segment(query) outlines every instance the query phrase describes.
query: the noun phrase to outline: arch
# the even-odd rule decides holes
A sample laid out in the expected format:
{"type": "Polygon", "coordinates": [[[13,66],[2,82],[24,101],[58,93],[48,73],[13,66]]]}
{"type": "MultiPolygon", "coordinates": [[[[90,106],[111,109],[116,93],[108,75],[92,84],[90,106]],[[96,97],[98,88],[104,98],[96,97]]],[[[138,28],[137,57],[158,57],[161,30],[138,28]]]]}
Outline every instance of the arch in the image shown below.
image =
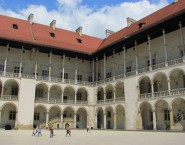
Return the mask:
{"type": "Polygon", "coordinates": [[[49,113],[51,109],[54,108],[58,108],[62,114],[62,108],[61,110],[60,106],[56,105],[54,105],[50,106],[50,108],[48,110],[49,113]]]}
{"type": "Polygon", "coordinates": [[[6,81],[5,80],[3,91],[3,95],[9,95],[18,97],[19,95],[19,87],[20,89],[19,84],[17,81],[18,80],[10,79],[6,81]]]}
{"type": "Polygon", "coordinates": [[[154,75],[152,78],[153,81],[157,76],[162,75],[164,75],[167,79],[167,75],[163,72],[158,72],[155,74],[154,75]]]}
{"type": "Polygon", "coordinates": [[[49,87],[46,83],[42,82],[40,82],[36,84],[36,88],[37,87],[40,85],[42,85],[46,87],[46,88],[50,88],[49,87]]]}
{"type": "Polygon", "coordinates": [[[2,109],[7,105],[13,105],[16,109],[17,112],[18,110],[18,109],[17,105],[12,102],[7,102],[2,105],[0,110],[4,110],[2,109]]]}
{"type": "Polygon", "coordinates": [[[63,89],[64,91],[69,88],[70,89],[74,90],[76,93],[76,90],[73,86],[69,85],[65,86],[63,89]]]}
{"type": "Polygon", "coordinates": [[[104,100],[104,91],[103,87],[99,86],[96,90],[97,90],[97,101],[104,100]]]}
{"type": "Polygon", "coordinates": [[[124,84],[122,81],[118,81],[115,85],[115,96],[116,94],[115,98],[125,98],[124,84]]]}
{"type": "Polygon", "coordinates": [[[54,121],[60,123],[61,113],[62,113],[61,109],[58,105],[54,105],[50,107],[49,110],[49,124],[52,124],[50,123],[54,121]]]}
{"type": "Polygon", "coordinates": [[[105,90],[104,89],[102,86],[98,86],[96,90],[97,91],[99,91],[101,89],[105,90]]]}
{"type": "Polygon", "coordinates": [[[139,89],[141,94],[150,93],[151,93],[151,81],[149,77],[147,76],[144,77],[143,76],[141,80],[140,78],[139,85],[139,89]]]}
{"type": "Polygon", "coordinates": [[[125,107],[124,109],[123,105],[119,105],[121,104],[117,105],[115,109],[116,113],[116,124],[115,128],[118,129],[125,129],[125,107]]]}
{"type": "Polygon", "coordinates": [[[49,99],[51,100],[55,99],[53,100],[58,99],[56,100],[61,100],[62,92],[62,90],[60,86],[58,85],[52,85],[50,88],[50,92],[49,90],[50,95],[49,99]]]}
{"type": "Polygon", "coordinates": [[[108,84],[105,88],[106,92],[108,90],[114,90],[114,86],[112,84],[108,84]]]}
{"type": "Polygon", "coordinates": [[[63,92],[63,101],[64,103],[72,101],[73,103],[75,100],[75,93],[76,93],[75,89],[71,86],[67,86],[67,88],[66,86],[63,92]]]}
{"type": "Polygon", "coordinates": [[[96,107],[96,115],[97,119],[96,117],[97,121],[97,126],[96,126],[98,129],[105,128],[104,123],[104,115],[103,108],[102,107],[98,107],[97,109],[96,107]]]}
{"type": "Polygon", "coordinates": [[[175,71],[182,71],[183,73],[184,74],[185,74],[184,70],[180,68],[175,68],[171,70],[168,74],[168,76],[172,76],[170,75],[175,71]]]}
{"type": "Polygon", "coordinates": [[[151,83],[151,80],[149,76],[144,76],[146,75],[142,76],[139,78],[138,79],[137,84],[140,84],[140,81],[146,78],[150,80],[151,83]]]}
{"type": "Polygon", "coordinates": [[[106,126],[104,126],[108,129],[113,129],[115,124],[114,123],[114,111],[112,107],[113,106],[108,106],[105,108],[106,120],[106,126]]]}
{"type": "Polygon", "coordinates": [[[47,98],[48,96],[48,90],[49,92],[48,87],[48,85],[46,83],[40,82],[42,83],[38,83],[35,88],[35,98],[47,98]]]}
{"type": "Polygon", "coordinates": [[[85,87],[81,87],[77,89],[77,101],[88,101],[88,92],[86,88],[85,87]]]}
{"type": "Polygon", "coordinates": [[[86,108],[85,107],[81,107],[79,108],[78,109],[76,115],[76,128],[86,128],[87,124],[88,117],[87,119],[88,116],[88,113],[86,108]]]}
{"type": "Polygon", "coordinates": [[[47,113],[48,111],[48,110],[46,106],[41,104],[37,105],[36,105],[34,109],[38,108],[39,107],[43,107],[47,113]]]}
{"type": "Polygon", "coordinates": [[[57,87],[61,89],[62,91],[62,87],[58,84],[52,84],[49,88],[50,91],[52,87],[57,87]]]}
{"type": "Polygon", "coordinates": [[[73,107],[72,106],[68,106],[64,109],[62,110],[64,110],[63,113],[63,127],[66,123],[70,124],[71,128],[76,128],[76,125],[75,127],[76,123],[74,123],[74,117],[76,117],[75,114],[76,113],[73,107]]]}
{"type": "Polygon", "coordinates": [[[153,80],[154,92],[157,92],[164,91],[168,90],[168,85],[167,78],[166,74],[162,72],[159,72],[155,74],[153,78],[153,80]]]}

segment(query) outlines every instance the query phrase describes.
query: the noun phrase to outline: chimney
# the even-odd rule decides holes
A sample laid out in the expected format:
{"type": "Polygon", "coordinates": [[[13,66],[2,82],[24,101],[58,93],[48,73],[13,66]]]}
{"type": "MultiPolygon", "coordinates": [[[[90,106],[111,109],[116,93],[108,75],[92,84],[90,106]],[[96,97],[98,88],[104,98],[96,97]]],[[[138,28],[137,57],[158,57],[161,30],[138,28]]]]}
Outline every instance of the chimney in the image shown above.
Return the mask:
{"type": "Polygon", "coordinates": [[[115,32],[107,29],[105,31],[106,35],[106,39],[107,38],[115,32]]]}
{"type": "Polygon", "coordinates": [[[78,33],[81,37],[82,35],[82,26],[79,27],[75,30],[77,34],[78,33]]]}
{"type": "Polygon", "coordinates": [[[176,3],[180,0],[174,0],[174,3],[176,3]]]}
{"type": "Polygon", "coordinates": [[[31,25],[33,22],[33,18],[34,14],[30,14],[28,17],[28,21],[31,25]]]}
{"type": "Polygon", "coordinates": [[[56,29],[56,20],[54,20],[50,23],[50,27],[54,30],[56,29]]]}
{"type": "Polygon", "coordinates": [[[132,24],[136,22],[137,21],[129,17],[127,19],[127,27],[128,27],[132,24]]]}

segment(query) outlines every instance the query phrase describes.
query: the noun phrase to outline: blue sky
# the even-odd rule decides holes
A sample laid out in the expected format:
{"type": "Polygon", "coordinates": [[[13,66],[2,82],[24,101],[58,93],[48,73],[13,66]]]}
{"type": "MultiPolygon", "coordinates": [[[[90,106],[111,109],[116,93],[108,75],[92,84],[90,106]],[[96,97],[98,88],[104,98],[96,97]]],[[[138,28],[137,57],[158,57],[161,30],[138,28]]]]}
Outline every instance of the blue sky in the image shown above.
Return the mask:
{"type": "Polygon", "coordinates": [[[105,36],[105,30],[109,29],[113,31],[117,31],[123,28],[127,25],[126,22],[126,18],[130,17],[136,20],[138,20],[167,5],[173,2],[175,0],[0,0],[0,14],[18,18],[26,20],[29,14],[32,13],[34,14],[34,22],[43,24],[48,25],[54,18],[57,22],[57,27],[73,31],[79,26],[83,26],[83,33],[97,37],[104,38],[105,36]]]}

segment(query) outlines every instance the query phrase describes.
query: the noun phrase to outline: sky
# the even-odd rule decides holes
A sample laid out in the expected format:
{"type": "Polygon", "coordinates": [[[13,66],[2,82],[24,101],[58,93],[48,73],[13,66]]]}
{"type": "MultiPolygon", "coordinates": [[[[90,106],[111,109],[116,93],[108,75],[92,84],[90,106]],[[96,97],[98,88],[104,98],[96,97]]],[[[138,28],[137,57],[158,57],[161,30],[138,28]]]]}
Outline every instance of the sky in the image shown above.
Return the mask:
{"type": "Polygon", "coordinates": [[[144,17],[173,2],[175,0],[0,0],[0,14],[3,15],[9,16],[26,20],[30,13],[34,14],[33,22],[48,25],[49,25],[52,20],[56,20],[56,27],[59,28],[74,31],[80,26],[83,26],[83,34],[89,35],[100,38],[105,38],[105,30],[107,29],[111,30],[115,32],[127,26],[126,18],[130,17],[136,20],[138,20],[144,17]]]}

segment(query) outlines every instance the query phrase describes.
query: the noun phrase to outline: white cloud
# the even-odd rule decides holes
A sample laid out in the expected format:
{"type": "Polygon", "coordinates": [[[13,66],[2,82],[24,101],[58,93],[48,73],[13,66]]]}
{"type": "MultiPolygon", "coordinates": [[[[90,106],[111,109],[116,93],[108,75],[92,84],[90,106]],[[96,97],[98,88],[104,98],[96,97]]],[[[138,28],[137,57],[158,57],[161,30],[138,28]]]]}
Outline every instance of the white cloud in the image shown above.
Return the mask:
{"type": "Polygon", "coordinates": [[[54,10],[48,11],[46,7],[42,5],[30,5],[27,7],[18,11],[18,12],[0,7],[0,13],[6,15],[14,17],[23,19],[27,19],[28,15],[33,12],[34,16],[34,22],[48,25],[54,18],[57,22],[57,27],[74,31],[78,26],[83,26],[83,33],[94,36],[104,38],[105,34],[104,30],[109,29],[113,31],[117,31],[122,28],[126,26],[126,18],[129,17],[138,20],[151,13],[168,4],[167,0],[161,0],[157,3],[150,3],[149,0],[141,0],[137,2],[123,2],[122,4],[114,6],[105,6],[99,9],[95,9],[82,5],[82,0],[57,0],[58,4],[58,9],[54,10]]]}

